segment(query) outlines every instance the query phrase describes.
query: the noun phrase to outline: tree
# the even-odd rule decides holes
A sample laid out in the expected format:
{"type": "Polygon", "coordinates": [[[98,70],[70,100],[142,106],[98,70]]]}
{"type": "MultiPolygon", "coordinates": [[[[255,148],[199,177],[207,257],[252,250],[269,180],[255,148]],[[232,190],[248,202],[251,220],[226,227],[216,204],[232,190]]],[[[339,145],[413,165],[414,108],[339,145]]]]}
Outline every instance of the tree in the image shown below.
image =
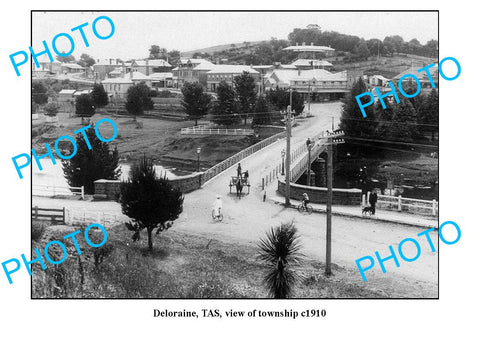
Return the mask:
{"type": "Polygon", "coordinates": [[[105,90],[102,84],[94,84],[91,94],[93,101],[95,106],[100,108],[105,106],[108,105],[109,101],[108,95],[105,90]]]}
{"type": "Polygon", "coordinates": [[[258,245],[258,259],[265,262],[267,266],[267,270],[263,281],[267,288],[271,297],[279,299],[291,297],[294,286],[300,277],[294,270],[299,264],[303,256],[300,252],[300,245],[297,230],[294,226],[293,221],[287,224],[283,223],[278,227],[274,228],[266,232],[266,239],[261,239],[258,245]]]}
{"type": "Polygon", "coordinates": [[[149,50],[149,55],[148,59],[166,59],[167,55],[167,51],[165,48],[161,48],[157,45],[151,45],[150,49],[149,50]]]}
{"type": "MultiPolygon", "coordinates": [[[[266,93],[266,97],[267,101],[273,105],[277,110],[286,110],[288,105],[290,105],[290,92],[282,88],[276,87],[275,89],[271,90],[266,93]]],[[[292,110],[295,110],[294,115],[298,115],[303,112],[304,106],[304,101],[302,96],[296,91],[292,91],[292,110]]]]}
{"type": "Polygon", "coordinates": [[[253,117],[252,124],[252,125],[271,124],[272,122],[272,111],[269,104],[265,98],[264,96],[259,96],[256,103],[254,111],[255,113],[253,117]]]}
{"type": "Polygon", "coordinates": [[[180,62],[180,58],[181,56],[180,51],[176,50],[172,50],[168,52],[168,62],[173,66],[178,66],[180,62]]]}
{"type": "Polygon", "coordinates": [[[359,57],[365,60],[368,60],[368,58],[370,55],[370,51],[366,43],[365,42],[361,42],[356,48],[356,55],[357,53],[359,57]]]}
{"type": "Polygon", "coordinates": [[[439,120],[439,102],[438,93],[435,88],[431,91],[428,95],[425,101],[418,111],[418,120],[420,124],[424,124],[421,127],[422,132],[431,132],[431,140],[434,141],[435,133],[438,133],[439,127],[438,128],[439,120]]]}
{"type": "Polygon", "coordinates": [[[56,116],[59,111],[59,105],[55,103],[48,103],[48,104],[44,106],[44,110],[46,111],[46,115],[49,116],[56,116]]]}
{"type": "Polygon", "coordinates": [[[153,109],[153,101],[149,95],[150,89],[146,84],[142,82],[142,83],[132,86],[127,90],[127,100],[125,104],[125,107],[128,112],[134,116],[135,122],[138,115],[143,115],[144,111],[153,109]]]}
{"type": "Polygon", "coordinates": [[[392,121],[394,124],[388,139],[393,141],[412,142],[417,138],[418,134],[418,130],[415,124],[417,121],[417,114],[415,109],[411,102],[407,99],[403,97],[400,97],[400,103],[393,105],[393,114],[392,121]]]}
{"type": "Polygon", "coordinates": [[[141,230],[146,229],[148,237],[148,247],[151,252],[153,249],[152,232],[155,228],[159,228],[157,232],[165,230],[165,222],[176,220],[183,210],[183,197],[181,192],[177,188],[173,188],[169,181],[166,177],[157,177],[153,164],[145,158],[131,168],[128,181],[121,184],[120,202],[122,207],[122,212],[131,218],[133,222],[126,225],[128,229],[135,232],[132,239],[136,240],[139,239],[141,230]]]}
{"type": "MultiPolygon", "coordinates": [[[[95,133],[94,128],[92,127],[85,131],[87,137],[91,146],[90,150],[82,134],[77,134],[76,140],[77,152],[71,159],[62,161],[64,175],[70,186],[75,187],[84,186],[85,194],[94,194],[94,181],[101,179],[115,180],[119,178],[121,171],[118,164],[119,158],[118,150],[116,148],[111,152],[109,143],[100,141],[95,133]]],[[[71,143],[65,142],[71,153],[73,148],[71,143]]]]}
{"type": "Polygon", "coordinates": [[[218,124],[227,125],[231,125],[239,122],[239,118],[237,111],[237,104],[235,100],[235,90],[224,81],[221,81],[217,88],[217,101],[213,105],[211,111],[213,115],[213,121],[218,124]]]}
{"type": "Polygon", "coordinates": [[[211,96],[209,94],[205,93],[203,87],[198,83],[187,83],[182,87],[182,92],[183,96],[182,105],[185,111],[189,118],[195,120],[195,125],[197,125],[199,119],[205,116],[208,112],[211,100],[211,96]]]}
{"type": "Polygon", "coordinates": [[[236,94],[236,97],[238,98],[240,111],[244,117],[245,126],[247,123],[248,113],[252,112],[255,106],[257,94],[256,95],[255,80],[248,72],[244,71],[241,75],[234,77],[233,81],[236,94]]]}
{"type": "Polygon", "coordinates": [[[82,66],[83,67],[89,67],[95,64],[95,59],[90,56],[89,55],[84,53],[80,57],[80,61],[79,59],[78,64],[82,66]]]}
{"type": "MultiPolygon", "coordinates": [[[[340,122],[340,128],[344,131],[346,138],[346,143],[341,149],[347,149],[352,153],[369,154],[374,152],[371,147],[358,145],[359,142],[368,145],[372,143],[366,143],[365,139],[374,139],[376,136],[377,121],[373,105],[371,105],[364,108],[367,117],[364,118],[355,97],[357,95],[367,92],[367,88],[361,77],[353,83],[350,94],[348,94],[342,107],[342,112],[340,122]]],[[[363,96],[360,101],[366,101],[363,96]]]]}
{"type": "Polygon", "coordinates": [[[43,83],[39,82],[33,82],[32,87],[32,100],[35,104],[39,105],[47,103],[48,101],[47,89],[43,83]]]}
{"type": "Polygon", "coordinates": [[[83,118],[84,117],[90,117],[94,115],[95,113],[95,105],[92,96],[89,94],[82,94],[76,98],[75,104],[76,108],[76,115],[83,118]]]}
{"type": "MultiPolygon", "coordinates": [[[[75,57],[73,55],[65,56],[61,56],[57,55],[56,57],[57,61],[61,62],[62,63],[74,63],[75,61],[75,57]]],[[[65,51],[60,52],[63,54],[65,54],[65,51]]]]}

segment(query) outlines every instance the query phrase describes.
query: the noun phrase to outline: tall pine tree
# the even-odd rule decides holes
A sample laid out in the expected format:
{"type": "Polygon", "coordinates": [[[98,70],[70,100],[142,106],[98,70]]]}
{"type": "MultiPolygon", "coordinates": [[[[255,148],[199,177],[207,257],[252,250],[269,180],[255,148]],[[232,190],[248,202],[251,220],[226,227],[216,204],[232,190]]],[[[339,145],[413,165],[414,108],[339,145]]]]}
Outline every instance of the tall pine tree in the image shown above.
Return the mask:
{"type": "Polygon", "coordinates": [[[341,148],[346,150],[350,153],[362,155],[368,155],[377,151],[373,148],[374,142],[368,141],[368,139],[376,139],[376,130],[378,123],[373,105],[365,107],[366,118],[363,118],[362,112],[356,100],[355,96],[368,91],[367,88],[361,77],[358,80],[354,82],[350,93],[346,98],[343,104],[340,122],[340,128],[344,131],[346,144],[341,148]]]}
{"type": "MultiPolygon", "coordinates": [[[[88,147],[82,134],[78,134],[76,138],[77,152],[70,160],[62,160],[64,176],[71,187],[77,187],[84,186],[85,194],[94,194],[94,181],[101,179],[106,179],[113,180],[119,178],[121,171],[118,164],[119,158],[118,150],[116,148],[111,152],[109,143],[103,142],[98,139],[94,131],[93,126],[85,131],[90,144],[91,148],[88,147]]],[[[73,150],[71,143],[67,143],[67,148],[71,153],[73,150]]],[[[61,153],[67,155],[66,151],[61,153]]]]}
{"type": "Polygon", "coordinates": [[[211,111],[213,115],[213,121],[218,124],[225,125],[230,125],[235,124],[239,122],[239,117],[237,113],[237,104],[235,98],[235,92],[233,88],[226,83],[227,82],[222,81],[217,88],[217,100],[214,104],[211,111]]]}

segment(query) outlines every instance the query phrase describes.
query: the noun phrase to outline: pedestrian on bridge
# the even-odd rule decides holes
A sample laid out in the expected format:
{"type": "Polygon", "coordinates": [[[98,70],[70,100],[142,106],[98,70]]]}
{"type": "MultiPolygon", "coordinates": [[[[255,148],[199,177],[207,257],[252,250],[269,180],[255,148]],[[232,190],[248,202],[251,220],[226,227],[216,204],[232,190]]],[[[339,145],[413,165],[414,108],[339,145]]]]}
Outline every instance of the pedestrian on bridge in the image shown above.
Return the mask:
{"type": "Polygon", "coordinates": [[[242,170],[241,165],[239,162],[237,169],[237,175],[241,180],[242,176],[242,170]]]}

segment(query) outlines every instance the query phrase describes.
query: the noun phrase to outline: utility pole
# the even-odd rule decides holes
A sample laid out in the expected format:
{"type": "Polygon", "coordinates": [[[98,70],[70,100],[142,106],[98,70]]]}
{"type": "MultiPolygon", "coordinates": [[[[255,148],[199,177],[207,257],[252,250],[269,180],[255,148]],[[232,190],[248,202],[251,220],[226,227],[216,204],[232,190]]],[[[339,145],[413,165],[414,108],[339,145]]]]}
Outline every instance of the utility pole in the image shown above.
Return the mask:
{"type": "Polygon", "coordinates": [[[332,183],[333,177],[332,173],[333,163],[333,147],[329,138],[327,148],[327,184],[327,205],[326,210],[327,214],[326,221],[326,260],[325,275],[331,275],[331,231],[332,225],[331,218],[332,200],[333,196],[332,183]]]}
{"type": "MultiPolygon", "coordinates": [[[[287,108],[286,125],[286,153],[285,176],[285,206],[290,206],[290,168],[291,156],[290,146],[291,124],[291,106],[290,104],[287,108]]],[[[290,103],[291,101],[291,96],[290,97],[290,103]]],[[[291,91],[290,94],[291,95],[291,91]]]]}
{"type": "Polygon", "coordinates": [[[333,145],[336,144],[344,143],[344,139],[338,138],[344,135],[343,131],[338,131],[330,133],[320,139],[327,139],[327,205],[326,210],[327,214],[326,219],[326,258],[325,275],[331,275],[331,238],[332,222],[331,218],[332,212],[333,190],[332,188],[333,184],[333,145]]]}
{"type": "Polygon", "coordinates": [[[332,118],[332,132],[335,130],[334,125],[334,116],[330,117],[332,118]]]}

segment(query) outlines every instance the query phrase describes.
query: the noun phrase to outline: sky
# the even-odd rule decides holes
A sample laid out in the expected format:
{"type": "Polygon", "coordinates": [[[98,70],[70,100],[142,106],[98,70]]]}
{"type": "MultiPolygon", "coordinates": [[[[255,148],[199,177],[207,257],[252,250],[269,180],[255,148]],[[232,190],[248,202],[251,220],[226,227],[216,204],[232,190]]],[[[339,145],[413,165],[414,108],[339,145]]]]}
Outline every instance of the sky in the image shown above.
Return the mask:
{"type": "MultiPolygon", "coordinates": [[[[304,28],[309,24],[318,24],[323,31],[335,31],[346,34],[356,35],[365,39],[378,38],[382,40],[387,35],[401,35],[406,41],[416,38],[423,44],[432,39],[438,39],[438,12],[33,12],[32,17],[32,46],[34,51],[42,51],[42,39],[50,46],[53,38],[58,33],[69,32],[75,42],[74,56],[78,58],[84,52],[97,59],[112,58],[130,59],[147,57],[149,47],[153,44],[172,50],[186,51],[218,45],[250,41],[267,40],[273,37],[286,40],[288,35],[294,28],[304,28]],[[95,37],[92,31],[92,23],[99,15],[106,15],[112,19],[115,25],[115,34],[105,41],[95,37]],[[86,22],[88,26],[83,29],[91,46],[85,47],[79,32],[70,32],[70,29],[86,22]]],[[[69,45],[64,37],[57,40],[57,46],[60,51],[69,49],[69,45]]],[[[105,21],[99,21],[98,29],[101,34],[107,34],[109,26],[105,21]]]]}

